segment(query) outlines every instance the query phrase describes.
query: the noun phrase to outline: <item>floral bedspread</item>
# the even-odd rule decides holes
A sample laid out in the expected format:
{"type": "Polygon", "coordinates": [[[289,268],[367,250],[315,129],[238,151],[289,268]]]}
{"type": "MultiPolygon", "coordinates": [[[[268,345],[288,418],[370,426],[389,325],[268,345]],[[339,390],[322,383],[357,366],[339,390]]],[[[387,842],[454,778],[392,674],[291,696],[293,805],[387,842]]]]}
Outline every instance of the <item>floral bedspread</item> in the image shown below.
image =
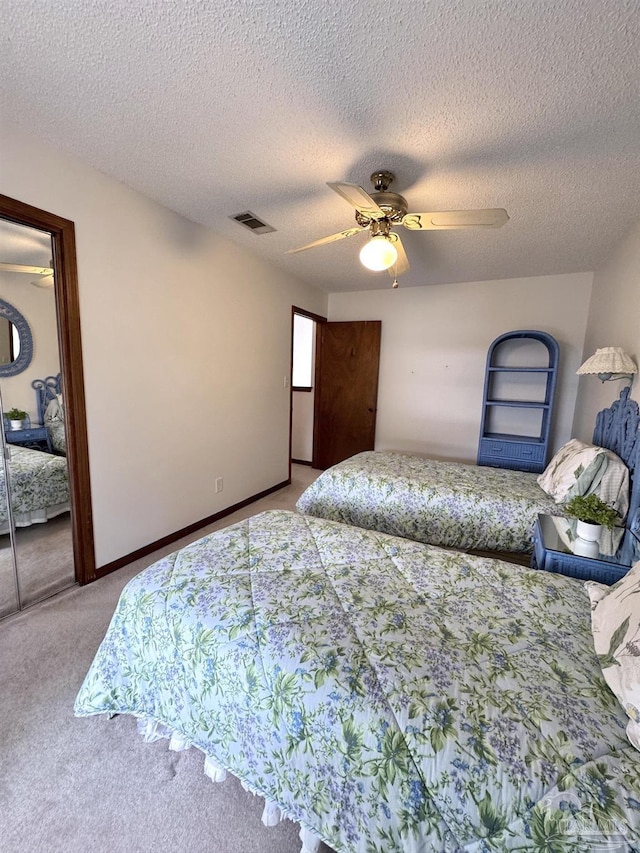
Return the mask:
{"type": "Polygon", "coordinates": [[[126,713],[161,721],[342,853],[433,853],[440,851],[593,851],[604,838],[617,841],[610,851],[636,850],[640,831],[640,759],[625,737],[626,716],[604,682],[591,641],[589,599],[579,580],[474,557],[287,511],[269,511],[212,534],[147,568],[125,587],[109,628],[76,699],[75,714],[126,713]]]}
{"type": "MultiPolygon", "coordinates": [[[[10,444],[10,459],[8,463],[10,477],[12,508],[15,516],[27,515],[51,507],[67,503],[69,499],[69,485],[66,459],[36,450],[10,444]]],[[[6,525],[8,519],[7,512],[4,469],[0,466],[0,525],[6,525]]]]}
{"type": "Polygon", "coordinates": [[[299,498],[297,508],[300,512],[445,547],[529,553],[533,548],[533,532],[538,513],[561,514],[559,507],[540,487],[533,473],[435,460],[402,453],[368,451],[356,455],[326,470],[299,498]]]}

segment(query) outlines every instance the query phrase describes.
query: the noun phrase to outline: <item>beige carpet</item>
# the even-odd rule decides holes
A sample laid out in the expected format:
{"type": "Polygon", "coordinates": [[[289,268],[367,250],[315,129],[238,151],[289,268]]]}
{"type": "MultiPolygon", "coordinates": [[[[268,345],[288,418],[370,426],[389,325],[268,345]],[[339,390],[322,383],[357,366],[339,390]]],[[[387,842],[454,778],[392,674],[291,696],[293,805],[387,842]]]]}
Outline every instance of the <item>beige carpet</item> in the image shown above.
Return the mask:
{"type": "MultiPolygon", "coordinates": [[[[66,512],[46,522],[18,528],[15,532],[18,579],[21,605],[26,607],[75,584],[75,576],[72,539],[69,513],[66,512]]],[[[18,607],[15,589],[15,575],[10,550],[9,534],[0,536],[0,617],[16,611],[18,607]]]]}
{"type": "Polygon", "coordinates": [[[129,578],[162,556],[212,530],[270,508],[293,508],[300,491],[320,473],[305,466],[294,466],[293,484],[201,532],[86,587],[71,588],[0,623],[0,717],[3,731],[0,741],[0,849],[5,853],[206,853],[299,853],[298,827],[287,820],[269,830],[261,824],[262,800],[247,793],[233,777],[217,785],[203,775],[203,755],[195,749],[182,753],[168,752],[166,741],[146,745],[138,735],[133,717],[76,719],[71,712],[75,696],[108,625],[120,591],[129,578]]]}

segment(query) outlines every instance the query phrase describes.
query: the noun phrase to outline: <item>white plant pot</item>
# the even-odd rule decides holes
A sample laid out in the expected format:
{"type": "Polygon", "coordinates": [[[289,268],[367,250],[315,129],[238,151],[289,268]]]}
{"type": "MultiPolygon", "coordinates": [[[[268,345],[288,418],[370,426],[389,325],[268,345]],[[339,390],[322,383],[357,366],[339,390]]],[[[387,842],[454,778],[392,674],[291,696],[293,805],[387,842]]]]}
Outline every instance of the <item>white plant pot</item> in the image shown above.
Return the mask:
{"type": "Polygon", "coordinates": [[[17,430],[22,429],[23,424],[23,420],[10,420],[10,429],[13,430],[17,430]]]}
{"type": "Polygon", "coordinates": [[[589,557],[593,558],[598,556],[599,552],[599,543],[596,541],[588,540],[578,537],[571,543],[571,549],[573,553],[579,556],[589,557]]]}
{"type": "Polygon", "coordinates": [[[602,525],[589,523],[577,519],[576,530],[577,536],[586,541],[597,542],[601,536],[602,525]]]}

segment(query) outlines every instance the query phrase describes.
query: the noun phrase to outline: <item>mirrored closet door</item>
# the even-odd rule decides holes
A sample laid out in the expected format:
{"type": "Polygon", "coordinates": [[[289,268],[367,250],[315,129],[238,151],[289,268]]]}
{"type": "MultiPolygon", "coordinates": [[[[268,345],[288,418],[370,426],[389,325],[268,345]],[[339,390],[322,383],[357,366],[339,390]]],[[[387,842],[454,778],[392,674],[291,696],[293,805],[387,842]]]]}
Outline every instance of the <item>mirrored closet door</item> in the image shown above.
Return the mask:
{"type": "MultiPolygon", "coordinates": [[[[95,578],[84,422],[77,421],[85,412],[81,365],[78,361],[80,327],[70,344],[68,325],[73,326],[74,293],[69,293],[68,265],[75,271],[75,256],[64,256],[64,243],[59,233],[0,216],[0,378],[2,466],[0,489],[0,618],[42,600],[78,582],[84,583],[95,578]],[[88,506],[78,508],[78,489],[87,493],[88,506]],[[78,399],[70,399],[75,387],[78,399]],[[58,273],[66,280],[58,284],[58,273]]],[[[16,202],[8,209],[18,217],[24,210],[27,220],[50,217],[52,224],[57,226],[57,218],[16,202]]]]}
{"type": "MultiPolygon", "coordinates": [[[[8,516],[0,529],[0,618],[14,612],[19,609],[19,599],[12,525],[9,520],[10,506],[7,497],[7,484],[5,466],[5,457],[7,452],[3,433],[0,432],[0,507],[4,508],[2,516],[8,516]]],[[[0,387],[0,417],[3,416],[2,396],[0,387]]]]}

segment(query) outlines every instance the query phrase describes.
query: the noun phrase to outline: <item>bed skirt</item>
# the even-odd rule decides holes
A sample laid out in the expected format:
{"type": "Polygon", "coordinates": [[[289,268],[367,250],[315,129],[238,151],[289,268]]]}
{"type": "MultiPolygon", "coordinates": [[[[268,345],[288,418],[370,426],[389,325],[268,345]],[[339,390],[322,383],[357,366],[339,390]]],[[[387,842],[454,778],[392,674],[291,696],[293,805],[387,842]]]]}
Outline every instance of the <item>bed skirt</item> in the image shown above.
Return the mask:
{"type": "MultiPolygon", "coordinates": [[[[193,744],[187,740],[180,734],[162,722],[146,717],[137,717],[137,724],[138,732],[146,742],[151,743],[163,739],[169,739],[169,750],[178,752],[190,749],[193,744]]],[[[244,780],[237,777],[245,790],[264,799],[264,808],[261,820],[264,825],[268,827],[276,826],[282,819],[289,819],[296,822],[287,812],[276,803],[268,798],[259,790],[249,784],[244,780]]],[[[209,755],[205,754],[204,766],[204,773],[214,782],[220,783],[225,780],[228,771],[209,755]]],[[[312,832],[301,825],[300,834],[301,845],[300,853],[317,853],[320,845],[320,839],[312,832]]],[[[108,714],[109,719],[117,715],[108,714]]]]}
{"type": "MultiPolygon", "coordinates": [[[[13,513],[14,526],[18,528],[30,526],[34,524],[44,523],[57,516],[70,511],[70,503],[67,501],[63,503],[23,513],[13,513]]],[[[9,526],[7,522],[3,522],[0,526],[0,535],[9,533],[9,526]]]]}

